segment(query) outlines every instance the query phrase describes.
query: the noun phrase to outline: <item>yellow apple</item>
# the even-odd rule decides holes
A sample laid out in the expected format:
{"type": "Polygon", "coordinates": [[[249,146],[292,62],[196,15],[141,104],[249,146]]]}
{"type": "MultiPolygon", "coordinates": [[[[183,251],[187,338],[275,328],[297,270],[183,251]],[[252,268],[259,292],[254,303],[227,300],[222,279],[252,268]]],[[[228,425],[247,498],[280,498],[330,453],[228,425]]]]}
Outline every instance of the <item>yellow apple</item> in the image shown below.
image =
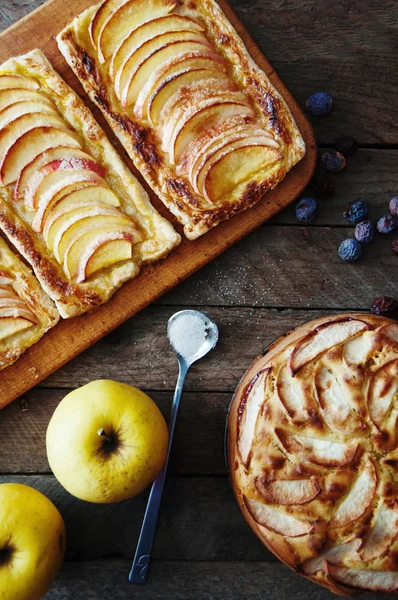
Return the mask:
{"type": "Polygon", "coordinates": [[[135,496],[147,487],[155,478],[163,466],[166,455],[168,439],[168,432],[166,423],[156,404],[143,392],[129,385],[108,380],[98,380],[73,391],[64,398],[55,411],[47,431],[47,453],[50,466],[59,482],[73,495],[80,499],[96,503],[110,503],[124,500],[135,496]]]}
{"type": "Polygon", "coordinates": [[[64,556],[66,536],[64,523],[61,515],[49,499],[35,489],[21,484],[7,483],[0,485],[0,598],[6,600],[40,600],[47,592],[51,586],[58,572],[64,556]]]}

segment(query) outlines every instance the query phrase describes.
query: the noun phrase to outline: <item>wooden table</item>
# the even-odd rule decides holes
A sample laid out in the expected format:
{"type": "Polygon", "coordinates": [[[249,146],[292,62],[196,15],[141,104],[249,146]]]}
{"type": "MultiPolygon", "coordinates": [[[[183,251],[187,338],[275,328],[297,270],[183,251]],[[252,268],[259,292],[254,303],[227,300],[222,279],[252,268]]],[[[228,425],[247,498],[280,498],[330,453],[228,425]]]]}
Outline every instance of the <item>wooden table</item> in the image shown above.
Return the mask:
{"type": "MultiPolygon", "coordinates": [[[[67,562],[47,598],[51,600],[122,600],[134,598],[145,600],[254,600],[268,598],[275,600],[325,600],[334,596],[296,576],[265,550],[243,520],[233,498],[225,472],[223,450],[225,418],[233,390],[248,364],[274,339],[292,327],[323,314],[349,310],[368,310],[375,295],[398,295],[398,258],[391,253],[391,237],[380,238],[367,249],[365,257],[357,264],[343,264],[337,256],[338,243],[353,232],[341,215],[347,202],[361,196],[370,202],[372,219],[385,214],[390,197],[398,194],[397,52],[398,6],[395,0],[364,0],[361,4],[346,0],[334,3],[327,0],[231,0],[235,10],[302,106],[310,93],[324,89],[335,97],[335,108],[331,116],[312,119],[322,153],[341,135],[354,135],[361,145],[343,173],[335,176],[336,193],[333,199],[321,201],[316,223],[306,228],[297,223],[291,207],[184,283],[0,413],[0,481],[20,481],[38,488],[51,498],[65,517],[68,534],[67,562]],[[148,391],[167,416],[178,367],[164,335],[167,318],[181,307],[197,307],[206,311],[219,325],[221,337],[217,350],[191,370],[181,410],[148,583],[140,588],[129,585],[126,578],[134,552],[147,495],[123,503],[103,507],[80,502],[65,492],[50,473],[45,451],[45,430],[55,406],[70,389],[101,377],[128,382],[148,391]]],[[[41,4],[41,0],[2,0],[0,7],[0,29],[5,28],[41,4]]]]}

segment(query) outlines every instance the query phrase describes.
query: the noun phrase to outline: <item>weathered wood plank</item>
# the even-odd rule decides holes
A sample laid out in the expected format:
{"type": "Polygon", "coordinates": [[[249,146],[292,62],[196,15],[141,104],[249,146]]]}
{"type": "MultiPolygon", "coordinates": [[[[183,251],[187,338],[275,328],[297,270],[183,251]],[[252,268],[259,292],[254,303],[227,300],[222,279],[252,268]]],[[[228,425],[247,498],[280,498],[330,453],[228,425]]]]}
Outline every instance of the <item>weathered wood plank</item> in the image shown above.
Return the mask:
{"type": "MultiPolygon", "coordinates": [[[[265,598],[275,600],[332,600],[337,597],[313,583],[300,578],[285,566],[279,563],[251,562],[204,562],[198,563],[170,561],[155,561],[151,563],[148,580],[145,586],[135,586],[128,583],[127,577],[131,564],[126,560],[110,560],[79,563],[65,563],[51,591],[45,596],[46,600],[102,600],[115,597],[119,600],[261,600],[265,598]]],[[[363,594],[361,600],[374,600],[375,595],[363,594]]],[[[377,596],[378,600],[391,600],[391,596],[382,594],[377,596]]]]}
{"type": "MultiPolygon", "coordinates": [[[[266,550],[245,522],[240,512],[226,477],[189,477],[172,477],[167,478],[152,558],[162,560],[274,560],[273,555],[266,550]]],[[[136,498],[122,503],[106,505],[95,505],[77,500],[65,491],[53,476],[32,476],[0,476],[0,482],[10,481],[22,483],[35,487],[49,497],[59,509],[64,518],[67,531],[67,558],[73,560],[80,560],[119,555],[129,558],[133,557],[147,501],[147,492],[136,498]]]]}
{"type": "MultiPolygon", "coordinates": [[[[335,108],[333,114],[326,118],[314,118],[313,122],[319,142],[330,143],[340,135],[354,135],[361,143],[398,144],[398,123],[394,102],[387,100],[395,97],[398,80],[395,66],[397,53],[395,40],[398,32],[398,6],[394,0],[387,0],[382,3],[377,0],[368,0],[365,5],[347,1],[335,3],[324,0],[303,3],[299,0],[291,0],[288,5],[277,0],[231,0],[231,4],[260,47],[302,106],[312,92],[325,89],[335,97],[335,108]]],[[[0,6],[0,30],[5,28],[41,4],[42,0],[25,0],[21,1],[10,1],[0,6]]]]}
{"type": "MultiPolygon", "coordinates": [[[[179,413],[169,470],[170,473],[225,474],[225,466],[223,452],[223,444],[226,416],[231,397],[231,393],[197,393],[187,392],[184,396],[179,413]]],[[[61,399],[65,396],[68,390],[40,389],[33,389],[19,400],[6,407],[0,414],[0,438],[1,442],[0,463],[0,473],[50,473],[46,454],[45,443],[46,430],[53,412],[61,399]]],[[[161,409],[166,419],[168,419],[172,396],[171,392],[151,392],[151,396],[161,409]]]]}

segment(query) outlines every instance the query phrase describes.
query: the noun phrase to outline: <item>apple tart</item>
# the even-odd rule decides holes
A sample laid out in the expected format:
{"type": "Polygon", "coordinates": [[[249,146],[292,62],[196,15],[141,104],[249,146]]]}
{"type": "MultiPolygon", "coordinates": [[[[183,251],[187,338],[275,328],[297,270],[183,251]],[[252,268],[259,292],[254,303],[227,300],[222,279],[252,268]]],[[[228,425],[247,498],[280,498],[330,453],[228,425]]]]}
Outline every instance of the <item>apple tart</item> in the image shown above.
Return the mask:
{"type": "Polygon", "coordinates": [[[24,351],[40,339],[46,331],[55,326],[59,319],[59,314],[50,298],[43,292],[39,283],[30,270],[10,249],[0,236],[0,370],[15,362],[24,351]]]}
{"type": "Polygon", "coordinates": [[[223,220],[253,205],[269,190],[276,186],[286,174],[305,154],[304,142],[286,103],[248,53],[241,39],[214,0],[106,0],[85,11],[61,32],[57,38],[60,49],[92,100],[102,111],[143,176],[169,209],[184,226],[184,232],[189,239],[195,239],[223,220]]]}
{"type": "Polygon", "coordinates": [[[142,264],[154,261],[167,254],[181,239],[173,228],[152,206],[146,193],[122,162],[92,115],[82,101],[60,77],[38,49],[28,54],[8,60],[0,68],[0,227],[33,268],[43,288],[55,302],[62,317],[75,316],[104,302],[127,280],[137,275],[142,264]]]}
{"type": "Polygon", "coordinates": [[[228,455],[231,480],[241,510],[254,531],[267,547],[296,572],[342,596],[364,591],[397,592],[398,585],[398,323],[384,318],[368,315],[346,315],[320,319],[300,327],[279,340],[254,362],[241,381],[232,402],[228,422],[228,455]]]}

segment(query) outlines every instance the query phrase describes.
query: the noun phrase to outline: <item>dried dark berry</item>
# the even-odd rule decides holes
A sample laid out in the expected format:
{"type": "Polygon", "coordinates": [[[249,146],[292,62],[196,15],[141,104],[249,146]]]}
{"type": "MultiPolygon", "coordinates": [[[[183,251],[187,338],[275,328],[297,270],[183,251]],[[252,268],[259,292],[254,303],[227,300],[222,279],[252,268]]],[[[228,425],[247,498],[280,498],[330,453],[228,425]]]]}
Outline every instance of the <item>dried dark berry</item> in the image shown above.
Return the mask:
{"type": "Polygon", "coordinates": [[[300,222],[304,222],[308,223],[314,220],[317,208],[317,203],[315,199],[310,197],[305,197],[298,201],[296,205],[296,217],[300,222]]]}
{"type": "Polygon", "coordinates": [[[322,163],[326,170],[333,172],[338,172],[344,169],[346,165],[346,161],[344,157],[341,153],[334,150],[330,150],[323,154],[321,159],[322,163]]]}
{"type": "Polygon", "coordinates": [[[378,315],[386,315],[394,313],[398,310],[398,301],[393,298],[385,296],[386,297],[379,297],[374,300],[371,309],[371,313],[378,315]]]}
{"type": "Polygon", "coordinates": [[[363,248],[361,243],[357,240],[353,238],[346,238],[340,245],[338,250],[338,254],[341,259],[347,262],[354,262],[360,259],[363,252],[363,248]]]}
{"type": "Polygon", "coordinates": [[[322,116],[327,114],[331,111],[333,104],[333,99],[330,95],[325,92],[318,92],[313,94],[307,99],[306,104],[307,109],[313,114],[318,116],[322,116]]]}
{"type": "Polygon", "coordinates": [[[398,227],[398,218],[395,216],[389,214],[385,216],[381,217],[377,223],[377,230],[381,233],[386,234],[384,233],[389,233],[395,231],[398,227]]]}
{"type": "Polygon", "coordinates": [[[346,157],[353,155],[356,151],[358,147],[358,143],[353,137],[349,136],[342,136],[336,141],[334,145],[335,149],[346,157]]]}
{"type": "Polygon", "coordinates": [[[330,178],[323,172],[315,177],[314,182],[314,190],[320,198],[329,198],[334,195],[335,188],[334,184],[330,178]]]}
{"type": "Polygon", "coordinates": [[[360,222],[356,225],[354,234],[356,239],[360,242],[364,244],[368,244],[373,241],[376,231],[374,224],[370,220],[360,222]]]}
{"type": "Polygon", "coordinates": [[[394,239],[392,242],[392,250],[394,254],[398,254],[398,239],[394,239]]]}
{"type": "Polygon", "coordinates": [[[396,196],[392,198],[389,203],[389,210],[390,214],[394,216],[398,216],[398,196],[396,196]]]}
{"type": "Polygon", "coordinates": [[[350,223],[354,224],[359,222],[363,220],[367,216],[369,209],[367,203],[362,199],[356,199],[356,200],[348,204],[343,214],[344,218],[350,223]]]}

